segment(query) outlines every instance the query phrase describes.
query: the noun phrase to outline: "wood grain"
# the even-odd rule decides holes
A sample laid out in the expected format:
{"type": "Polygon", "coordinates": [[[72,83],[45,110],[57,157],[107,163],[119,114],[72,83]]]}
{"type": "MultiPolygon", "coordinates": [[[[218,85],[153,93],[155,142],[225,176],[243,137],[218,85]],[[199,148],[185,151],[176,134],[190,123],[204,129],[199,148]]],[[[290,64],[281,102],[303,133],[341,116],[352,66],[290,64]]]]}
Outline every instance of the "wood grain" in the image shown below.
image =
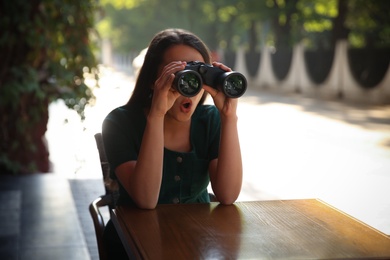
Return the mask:
{"type": "Polygon", "coordinates": [[[230,206],[224,206],[216,203],[202,204],[159,205],[155,210],[144,210],[127,207],[119,207],[113,211],[113,217],[114,223],[127,249],[135,254],[136,258],[153,259],[261,259],[275,258],[284,259],[294,259],[377,258],[390,258],[390,238],[381,233],[320,201],[312,199],[304,200],[238,202],[230,206]]]}

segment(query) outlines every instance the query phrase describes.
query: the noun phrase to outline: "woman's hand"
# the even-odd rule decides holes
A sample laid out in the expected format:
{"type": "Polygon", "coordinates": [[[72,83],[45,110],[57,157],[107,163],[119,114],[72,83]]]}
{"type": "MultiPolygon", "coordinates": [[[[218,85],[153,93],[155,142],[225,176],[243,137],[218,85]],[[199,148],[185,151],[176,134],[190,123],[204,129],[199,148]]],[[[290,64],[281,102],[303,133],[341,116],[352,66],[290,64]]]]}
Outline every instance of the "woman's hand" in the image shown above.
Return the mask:
{"type": "MultiPolygon", "coordinates": [[[[215,105],[218,109],[220,112],[222,117],[225,117],[236,116],[236,113],[238,101],[237,98],[230,98],[225,95],[222,91],[218,90],[206,85],[204,85],[204,89],[210,94],[213,99],[215,105]]],[[[214,67],[218,67],[225,71],[229,72],[233,70],[230,68],[223,64],[219,62],[214,62],[212,64],[214,67]]]]}
{"type": "Polygon", "coordinates": [[[173,105],[175,101],[181,94],[171,87],[174,80],[176,72],[184,69],[186,65],[186,62],[176,61],[168,64],[163,68],[158,78],[155,82],[153,90],[153,97],[150,112],[149,114],[151,115],[164,117],[167,112],[173,105]]]}

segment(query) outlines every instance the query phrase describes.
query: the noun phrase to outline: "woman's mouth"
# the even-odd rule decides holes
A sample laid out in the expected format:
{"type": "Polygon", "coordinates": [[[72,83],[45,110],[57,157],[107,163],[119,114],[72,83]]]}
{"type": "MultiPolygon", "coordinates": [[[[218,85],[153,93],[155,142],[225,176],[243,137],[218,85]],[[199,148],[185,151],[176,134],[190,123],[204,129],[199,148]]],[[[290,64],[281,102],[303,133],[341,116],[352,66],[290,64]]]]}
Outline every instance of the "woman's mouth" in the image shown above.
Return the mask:
{"type": "Polygon", "coordinates": [[[191,108],[192,104],[191,100],[188,99],[188,100],[183,101],[181,104],[180,108],[183,113],[187,113],[191,111],[191,108]]]}

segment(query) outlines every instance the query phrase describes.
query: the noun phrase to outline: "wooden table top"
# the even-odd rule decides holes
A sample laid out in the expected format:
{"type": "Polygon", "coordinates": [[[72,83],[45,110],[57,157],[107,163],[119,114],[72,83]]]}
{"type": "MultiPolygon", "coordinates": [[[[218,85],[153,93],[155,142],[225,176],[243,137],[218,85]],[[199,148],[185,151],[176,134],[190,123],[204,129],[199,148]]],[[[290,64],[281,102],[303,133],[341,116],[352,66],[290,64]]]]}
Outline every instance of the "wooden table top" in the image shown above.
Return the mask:
{"type": "Polygon", "coordinates": [[[120,237],[128,253],[134,253],[137,259],[274,259],[297,259],[372,258],[390,258],[390,238],[384,234],[370,227],[318,200],[310,199],[306,200],[290,200],[268,201],[238,202],[230,206],[224,206],[217,203],[200,204],[159,205],[153,210],[144,210],[122,206],[112,211],[112,219],[120,237]]]}

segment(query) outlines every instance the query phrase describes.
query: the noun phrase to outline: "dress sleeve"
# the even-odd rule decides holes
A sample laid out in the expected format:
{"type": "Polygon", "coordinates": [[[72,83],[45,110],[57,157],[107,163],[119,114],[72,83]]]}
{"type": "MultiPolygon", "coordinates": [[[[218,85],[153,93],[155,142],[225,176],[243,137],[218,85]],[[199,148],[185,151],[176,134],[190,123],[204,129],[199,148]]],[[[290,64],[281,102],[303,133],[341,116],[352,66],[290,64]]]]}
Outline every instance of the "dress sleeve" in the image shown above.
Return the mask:
{"type": "Polygon", "coordinates": [[[137,156],[139,149],[140,141],[137,135],[137,130],[135,126],[139,125],[135,122],[135,118],[130,115],[128,110],[121,108],[117,108],[108,115],[103,122],[102,133],[105,150],[110,166],[110,176],[112,179],[116,179],[115,170],[118,166],[128,161],[137,160],[137,156]]]}

